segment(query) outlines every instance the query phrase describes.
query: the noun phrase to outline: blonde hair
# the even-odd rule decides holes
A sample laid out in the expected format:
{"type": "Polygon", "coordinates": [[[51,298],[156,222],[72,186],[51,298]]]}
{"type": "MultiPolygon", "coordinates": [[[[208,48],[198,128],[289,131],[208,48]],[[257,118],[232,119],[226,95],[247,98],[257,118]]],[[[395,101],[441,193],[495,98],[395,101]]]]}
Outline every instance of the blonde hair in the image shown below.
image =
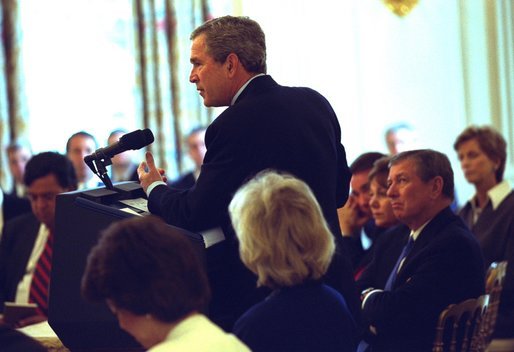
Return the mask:
{"type": "Polygon", "coordinates": [[[272,289],[297,285],[306,281],[319,279],[325,274],[331,261],[335,248],[334,240],[317,201],[309,187],[302,181],[291,176],[268,170],[260,173],[237,191],[229,206],[230,217],[240,243],[240,255],[244,264],[258,276],[258,286],[266,286],[272,289]]]}

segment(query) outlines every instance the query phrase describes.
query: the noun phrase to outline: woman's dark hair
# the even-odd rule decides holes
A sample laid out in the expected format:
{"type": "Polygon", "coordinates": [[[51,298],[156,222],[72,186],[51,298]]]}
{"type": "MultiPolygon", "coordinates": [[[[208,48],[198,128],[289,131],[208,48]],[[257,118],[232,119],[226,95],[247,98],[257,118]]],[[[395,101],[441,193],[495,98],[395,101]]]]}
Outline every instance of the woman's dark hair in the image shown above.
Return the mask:
{"type": "Polygon", "coordinates": [[[202,311],[206,309],[210,296],[210,291],[203,264],[189,239],[172,227],[164,223],[160,218],[152,216],[127,219],[114,223],[102,232],[98,243],[89,254],[85,271],[82,280],[82,293],[85,298],[91,301],[109,300],[118,308],[127,310],[137,315],[149,314],[162,321],[169,322],[177,321],[194,311],[202,311]]]}

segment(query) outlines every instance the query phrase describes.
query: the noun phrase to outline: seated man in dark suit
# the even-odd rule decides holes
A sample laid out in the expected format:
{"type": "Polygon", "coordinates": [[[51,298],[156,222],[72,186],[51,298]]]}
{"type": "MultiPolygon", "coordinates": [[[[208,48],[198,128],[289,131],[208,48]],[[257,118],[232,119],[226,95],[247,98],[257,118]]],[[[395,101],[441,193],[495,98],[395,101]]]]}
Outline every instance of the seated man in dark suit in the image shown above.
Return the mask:
{"type": "Polygon", "coordinates": [[[381,231],[376,225],[371,213],[369,202],[370,202],[370,183],[368,179],[369,174],[375,162],[386,155],[378,152],[368,152],[362,154],[354,160],[350,166],[351,175],[350,186],[351,190],[349,198],[344,207],[338,209],[338,214],[343,241],[349,253],[354,270],[356,276],[370,260],[369,254],[369,250],[381,231]]]}
{"type": "Polygon", "coordinates": [[[11,301],[24,304],[29,302],[38,303],[38,315],[30,317],[18,322],[18,326],[28,325],[46,320],[49,277],[51,266],[51,255],[52,243],[55,221],[55,201],[57,194],[77,189],[77,180],[72,163],[63,155],[52,152],[44,152],[33,157],[27,164],[24,179],[32,209],[32,213],[20,216],[5,224],[0,245],[0,306],[2,310],[5,301],[11,301]]]}
{"type": "Polygon", "coordinates": [[[371,288],[363,292],[362,313],[370,334],[366,339],[373,351],[431,351],[438,317],[441,311],[450,304],[457,303],[466,299],[476,297],[484,293],[484,276],[483,259],[477,241],[461,219],[453,213],[449,207],[453,199],[454,181],[450,162],[444,154],[431,150],[416,150],[401,153],[391,159],[387,194],[390,199],[395,216],[410,228],[411,234],[388,279],[384,290],[375,290],[371,288]]]}
{"type": "Polygon", "coordinates": [[[204,141],[206,129],[205,127],[197,127],[192,130],[187,136],[186,143],[187,141],[187,146],[188,154],[190,158],[194,163],[195,169],[182,175],[176,180],[169,184],[174,188],[184,189],[188,189],[194,186],[198,178],[206,151],[205,141],[204,141]]]}

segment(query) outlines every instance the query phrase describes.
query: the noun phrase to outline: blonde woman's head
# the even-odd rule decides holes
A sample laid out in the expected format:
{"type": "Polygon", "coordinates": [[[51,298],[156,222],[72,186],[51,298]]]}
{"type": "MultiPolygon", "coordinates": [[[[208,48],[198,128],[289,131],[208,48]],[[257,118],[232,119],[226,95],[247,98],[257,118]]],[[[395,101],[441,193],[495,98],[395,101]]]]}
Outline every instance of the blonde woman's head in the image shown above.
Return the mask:
{"type": "Polygon", "coordinates": [[[292,176],[271,171],[264,171],[242,186],[236,193],[229,206],[230,217],[240,243],[240,256],[245,265],[258,276],[258,285],[273,288],[288,287],[297,285],[307,281],[320,279],[326,272],[331,261],[335,246],[333,237],[324,218],[319,205],[309,187],[302,181],[292,176]]]}

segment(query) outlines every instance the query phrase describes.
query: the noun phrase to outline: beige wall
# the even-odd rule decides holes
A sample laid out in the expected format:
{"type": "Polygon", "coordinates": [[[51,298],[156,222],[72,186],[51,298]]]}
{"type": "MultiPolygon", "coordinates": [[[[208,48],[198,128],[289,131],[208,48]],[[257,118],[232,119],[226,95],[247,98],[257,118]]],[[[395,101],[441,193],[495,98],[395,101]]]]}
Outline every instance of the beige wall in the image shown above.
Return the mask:
{"type": "Polygon", "coordinates": [[[409,121],[419,131],[419,145],[447,153],[454,167],[459,198],[461,202],[472,196],[472,189],[464,180],[452,147],[455,137],[469,124],[491,124],[501,131],[509,143],[509,164],[507,171],[510,180],[514,180],[513,85],[513,6],[510,1],[468,0],[423,0],[404,18],[397,17],[378,0],[280,0],[240,0],[241,13],[259,21],[267,35],[269,72],[280,84],[309,86],[324,94],[330,101],[338,114],[343,132],[343,142],[347,149],[349,163],[362,152],[373,150],[384,151],[383,132],[387,125],[400,120],[409,121]]]}

